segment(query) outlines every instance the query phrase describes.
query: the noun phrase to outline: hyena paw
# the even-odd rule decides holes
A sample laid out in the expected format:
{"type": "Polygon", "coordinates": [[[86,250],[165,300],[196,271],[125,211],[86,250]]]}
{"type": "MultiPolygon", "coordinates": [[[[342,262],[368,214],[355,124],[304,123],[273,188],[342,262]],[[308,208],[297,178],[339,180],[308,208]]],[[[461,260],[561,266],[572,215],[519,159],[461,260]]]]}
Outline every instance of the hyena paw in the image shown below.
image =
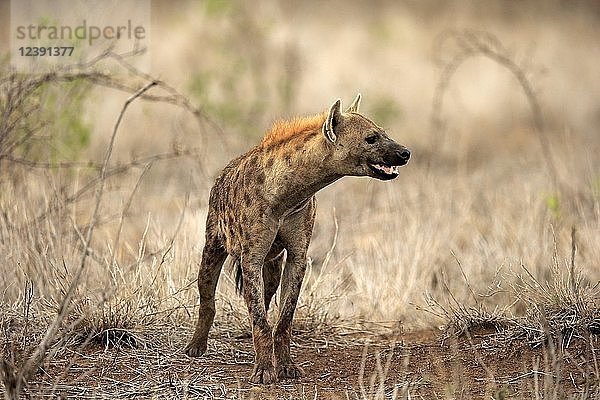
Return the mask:
{"type": "Polygon", "coordinates": [[[199,357],[203,355],[206,352],[207,348],[206,344],[202,345],[199,345],[193,342],[190,342],[186,347],[184,351],[187,356],[192,357],[199,357]]]}
{"type": "Polygon", "coordinates": [[[275,373],[274,369],[272,365],[255,365],[250,380],[251,383],[260,384],[271,384],[277,382],[277,377],[275,373]]]}
{"type": "Polygon", "coordinates": [[[280,379],[297,379],[301,377],[304,373],[302,369],[298,366],[290,362],[290,363],[279,365],[277,367],[277,377],[280,379]]]}

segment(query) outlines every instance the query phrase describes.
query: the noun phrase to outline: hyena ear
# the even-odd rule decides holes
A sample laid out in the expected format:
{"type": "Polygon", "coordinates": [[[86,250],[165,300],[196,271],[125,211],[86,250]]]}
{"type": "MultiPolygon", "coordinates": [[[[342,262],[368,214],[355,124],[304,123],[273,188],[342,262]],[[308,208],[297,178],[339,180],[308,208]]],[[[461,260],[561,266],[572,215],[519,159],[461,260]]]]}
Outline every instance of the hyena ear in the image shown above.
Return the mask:
{"type": "Polygon", "coordinates": [[[322,132],[326,139],[332,143],[336,142],[337,136],[335,132],[337,126],[341,120],[341,100],[337,99],[333,104],[330,109],[326,119],[322,127],[322,132]]]}
{"type": "Polygon", "coordinates": [[[360,104],[361,100],[361,95],[359,92],[356,97],[352,103],[345,111],[347,113],[358,113],[359,111],[360,104]]]}

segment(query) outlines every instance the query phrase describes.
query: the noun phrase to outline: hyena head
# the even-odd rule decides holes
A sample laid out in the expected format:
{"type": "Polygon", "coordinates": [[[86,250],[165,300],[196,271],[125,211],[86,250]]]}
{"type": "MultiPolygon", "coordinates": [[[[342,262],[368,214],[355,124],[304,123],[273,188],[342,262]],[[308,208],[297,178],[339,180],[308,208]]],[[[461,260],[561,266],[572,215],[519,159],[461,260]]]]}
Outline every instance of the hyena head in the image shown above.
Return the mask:
{"type": "Polygon", "coordinates": [[[358,113],[361,98],[360,93],[351,105],[342,113],[341,108],[341,100],[337,100],[331,107],[322,128],[323,134],[330,147],[335,168],[340,175],[359,176],[367,176],[383,180],[390,180],[396,178],[399,174],[399,168],[407,163],[410,157],[410,151],[390,138],[383,129],[367,118],[358,113]]]}

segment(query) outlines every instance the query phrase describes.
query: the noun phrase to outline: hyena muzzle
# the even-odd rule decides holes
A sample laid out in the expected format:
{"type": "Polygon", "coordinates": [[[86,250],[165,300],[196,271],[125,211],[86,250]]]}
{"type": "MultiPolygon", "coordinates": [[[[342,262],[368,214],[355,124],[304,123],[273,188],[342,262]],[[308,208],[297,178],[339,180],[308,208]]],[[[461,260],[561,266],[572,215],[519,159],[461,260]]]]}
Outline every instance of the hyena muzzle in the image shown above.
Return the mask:
{"type": "Polygon", "coordinates": [[[242,292],[249,311],[255,354],[255,362],[250,381],[256,383],[272,383],[280,379],[297,378],[301,375],[301,369],[293,363],[290,354],[292,321],[306,268],[307,251],[312,233],[316,209],[315,192],[345,176],[365,176],[389,181],[399,175],[399,167],[406,164],[410,157],[410,151],[390,138],[382,128],[358,112],[361,98],[359,94],[350,107],[342,112],[340,99],[336,101],[327,112],[320,115],[276,123],[260,144],[228,164],[216,180],[210,194],[204,246],[198,277],[199,296],[199,316],[193,337],[185,350],[187,355],[194,357],[202,355],[207,350],[207,338],[215,316],[215,290],[223,264],[228,254],[241,268],[242,292]],[[272,328],[267,319],[267,312],[273,296],[281,284],[278,322],[272,328]]]}

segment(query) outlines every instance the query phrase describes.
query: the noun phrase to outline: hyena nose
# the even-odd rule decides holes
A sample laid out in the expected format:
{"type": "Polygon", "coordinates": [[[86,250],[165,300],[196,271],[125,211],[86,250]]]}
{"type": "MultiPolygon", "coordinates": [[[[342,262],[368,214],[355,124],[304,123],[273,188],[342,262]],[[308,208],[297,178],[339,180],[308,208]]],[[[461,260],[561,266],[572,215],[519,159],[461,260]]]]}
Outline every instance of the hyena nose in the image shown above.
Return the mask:
{"type": "Polygon", "coordinates": [[[411,153],[410,150],[406,149],[404,149],[400,151],[400,156],[404,161],[408,161],[410,158],[411,153]]]}

